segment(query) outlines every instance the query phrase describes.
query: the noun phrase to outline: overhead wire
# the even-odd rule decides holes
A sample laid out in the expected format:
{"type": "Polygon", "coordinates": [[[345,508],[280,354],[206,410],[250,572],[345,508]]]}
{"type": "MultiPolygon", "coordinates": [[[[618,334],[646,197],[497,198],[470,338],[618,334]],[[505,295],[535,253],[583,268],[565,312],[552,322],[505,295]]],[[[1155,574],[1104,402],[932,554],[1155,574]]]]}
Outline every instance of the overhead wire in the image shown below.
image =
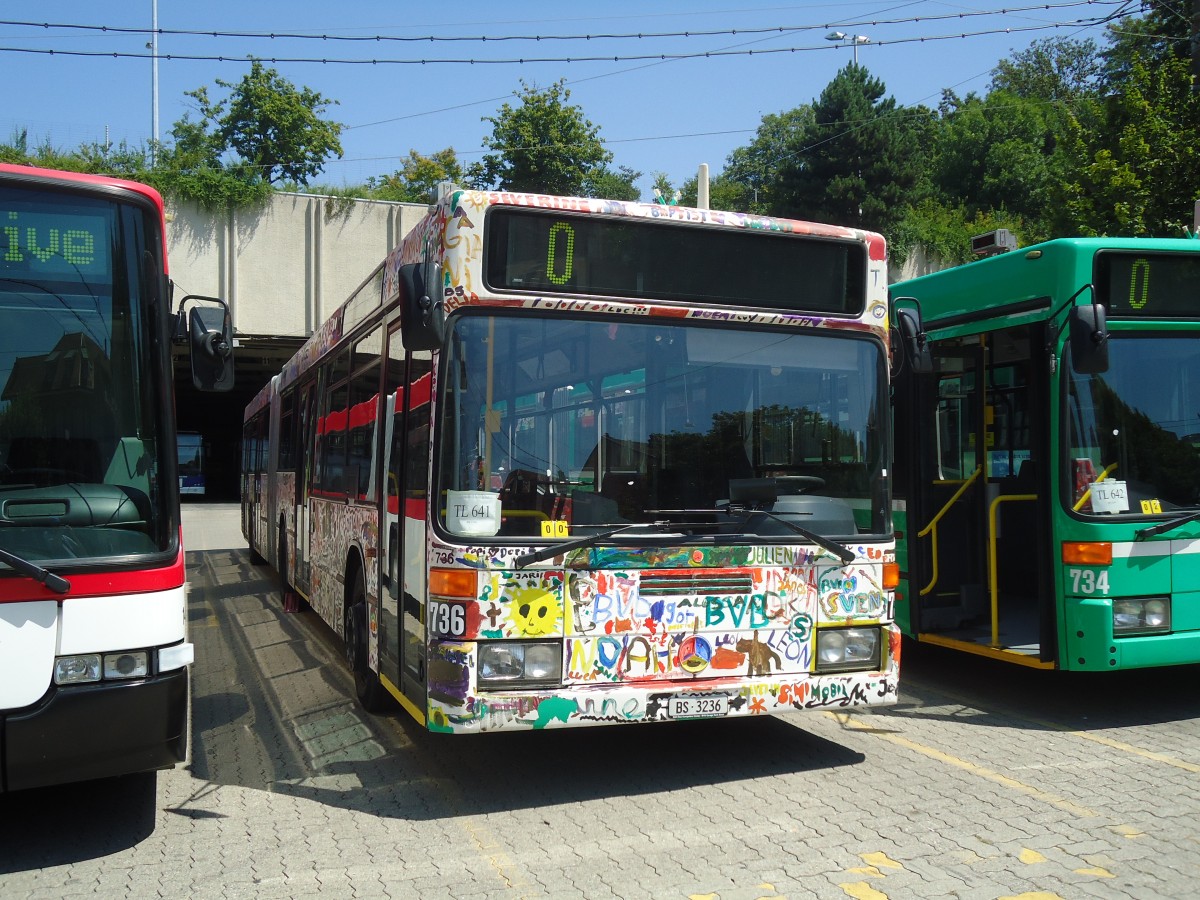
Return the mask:
{"type": "MultiPolygon", "coordinates": [[[[624,72],[681,60],[837,50],[842,46],[826,44],[809,47],[743,49],[747,43],[760,43],[786,33],[863,26],[905,24],[1055,10],[1084,6],[1116,6],[1115,10],[1099,17],[936,35],[924,35],[869,41],[876,46],[955,40],[998,34],[1023,33],[1068,28],[1084,30],[1106,24],[1128,15],[1134,0],[1069,0],[1063,3],[1048,3],[991,10],[971,10],[941,15],[837,22],[833,25],[775,26],[770,28],[590,35],[546,35],[512,36],[504,39],[545,40],[642,39],[646,38],[763,35],[757,40],[726,48],[686,53],[492,59],[397,59],[263,58],[261,62],[369,65],[389,64],[406,65],[453,64],[478,65],[590,62],[642,62],[648,65],[636,66],[624,72]]],[[[101,32],[238,38],[253,37],[334,40],[352,39],[350,37],[293,33],[195,31],[19,22],[0,19],[0,26],[28,26],[46,29],[69,28],[101,32]]],[[[52,55],[149,59],[155,54],[117,51],[85,51],[0,47],[0,51],[52,55]]],[[[756,129],[731,129],[722,131],[603,140],[605,144],[692,138],[720,134],[751,133],[756,129]]],[[[345,128],[359,128],[448,111],[505,99],[496,97],[345,128]]],[[[168,54],[158,53],[158,60],[245,62],[245,58],[221,55],[215,56],[168,54]]],[[[391,156],[334,160],[344,163],[396,158],[391,156]]],[[[352,40],[392,41],[392,36],[375,35],[352,40]]],[[[623,73],[603,73],[567,83],[571,84],[623,73]]],[[[827,126],[851,125],[844,135],[864,125],[848,123],[822,123],[827,126]]],[[[441,40],[433,35],[402,40],[441,40]]],[[[497,38],[480,36],[477,40],[495,43],[497,38]]],[[[840,135],[833,135],[817,143],[836,140],[840,135]]],[[[455,36],[455,42],[469,39],[455,36]]],[[[898,4],[894,9],[914,4],[898,4]]]]}
{"type": "Polygon", "coordinates": [[[912,24],[1065,9],[1082,6],[1115,5],[1122,0],[1066,0],[1058,3],[1044,3],[991,10],[966,10],[957,12],[888,19],[837,20],[819,24],[717,29],[693,29],[678,31],[565,34],[495,35],[351,35],[323,32],[277,32],[152,28],[59,22],[35,22],[15,20],[0,20],[0,26],[85,31],[107,34],[117,34],[281,40],[307,40],[361,43],[430,43],[568,42],[610,40],[645,40],[790,33],[849,27],[879,27],[887,25],[912,24]]]}
{"type": "MultiPolygon", "coordinates": [[[[473,66],[520,65],[555,63],[625,62],[763,56],[802,52],[819,52],[837,50],[841,45],[823,45],[743,50],[713,50],[689,52],[603,55],[488,58],[356,58],[256,56],[242,57],[219,55],[160,53],[156,56],[150,52],[62,50],[39,48],[0,47],[0,53],[17,53],[54,56],[177,61],[230,62],[244,63],[249,58],[271,64],[311,64],[368,66],[389,65],[412,66],[441,65],[469,65],[473,66]]],[[[1079,19],[1070,21],[1024,26],[1009,26],[939,35],[924,35],[871,41],[872,46],[886,46],[919,43],[930,43],[1000,34],[1017,34],[1066,28],[1091,27],[1103,23],[1103,19],[1079,19]]]]}

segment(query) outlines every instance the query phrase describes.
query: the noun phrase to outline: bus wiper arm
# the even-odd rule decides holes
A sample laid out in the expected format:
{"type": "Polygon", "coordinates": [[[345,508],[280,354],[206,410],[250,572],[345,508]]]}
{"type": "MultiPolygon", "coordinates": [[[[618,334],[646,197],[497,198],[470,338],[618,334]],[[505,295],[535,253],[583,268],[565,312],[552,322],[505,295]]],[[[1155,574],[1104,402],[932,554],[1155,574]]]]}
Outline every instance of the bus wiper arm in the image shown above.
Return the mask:
{"type": "Polygon", "coordinates": [[[1152,537],[1174,529],[1195,521],[1200,520],[1200,511],[1187,514],[1187,515],[1152,526],[1146,528],[1140,529],[1135,532],[1135,540],[1140,541],[1148,537],[1152,537]]]}
{"type": "Polygon", "coordinates": [[[629,523],[620,527],[556,544],[518,556],[514,559],[514,563],[517,568],[523,568],[531,564],[557,556],[573,550],[593,546],[598,542],[635,528],[655,527],[662,528],[666,523],[655,522],[651,523],[629,523]]]}
{"type": "Polygon", "coordinates": [[[64,594],[70,592],[71,586],[67,580],[31,562],[13,554],[6,550],[0,549],[0,561],[9,565],[12,569],[37,581],[56,593],[64,594]]]}
{"type": "Polygon", "coordinates": [[[811,541],[841,560],[843,565],[847,565],[854,561],[856,554],[843,544],[824,537],[813,531],[766,510],[750,509],[732,507],[731,513],[741,512],[749,516],[760,515],[767,517],[782,524],[797,534],[811,541]]]}

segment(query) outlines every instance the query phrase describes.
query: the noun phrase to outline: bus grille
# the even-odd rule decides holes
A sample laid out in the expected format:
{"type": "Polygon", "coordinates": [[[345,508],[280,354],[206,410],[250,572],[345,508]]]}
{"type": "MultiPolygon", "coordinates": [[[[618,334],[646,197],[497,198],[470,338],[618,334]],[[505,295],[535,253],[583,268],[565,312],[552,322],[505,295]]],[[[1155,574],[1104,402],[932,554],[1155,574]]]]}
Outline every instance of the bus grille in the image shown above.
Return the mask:
{"type": "Polygon", "coordinates": [[[680,572],[678,573],[642,573],[639,582],[640,593],[643,597],[695,595],[711,596],[730,595],[746,595],[752,592],[753,581],[749,574],[735,573],[717,574],[693,572],[680,572]]]}

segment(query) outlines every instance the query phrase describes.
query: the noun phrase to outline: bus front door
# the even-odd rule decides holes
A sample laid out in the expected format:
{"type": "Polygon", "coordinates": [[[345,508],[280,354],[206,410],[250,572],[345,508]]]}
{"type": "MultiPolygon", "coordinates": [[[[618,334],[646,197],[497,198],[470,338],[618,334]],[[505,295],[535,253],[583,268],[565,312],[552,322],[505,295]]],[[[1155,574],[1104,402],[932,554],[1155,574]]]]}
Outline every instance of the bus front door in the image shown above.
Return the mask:
{"type": "Polygon", "coordinates": [[[1044,327],[1035,324],[934,343],[935,375],[917,404],[922,436],[933,439],[917,442],[919,458],[914,485],[920,501],[913,525],[921,532],[915,557],[923,578],[913,580],[914,629],[923,637],[946,638],[1010,657],[1026,657],[1030,665],[1054,659],[1055,632],[1049,534],[1048,427],[1049,381],[1044,327]]]}
{"type": "Polygon", "coordinates": [[[383,493],[383,526],[380,530],[380,672],[405,707],[422,722],[426,713],[425,622],[429,464],[431,416],[432,353],[425,351],[405,352],[398,328],[389,334],[385,380],[385,414],[381,437],[385,489],[383,493]]]}
{"type": "Polygon", "coordinates": [[[295,548],[294,559],[293,584],[305,597],[311,597],[311,581],[310,498],[313,476],[317,423],[317,382],[315,378],[297,389],[300,398],[298,408],[299,418],[296,435],[298,449],[293,521],[295,529],[292,543],[295,548]]]}

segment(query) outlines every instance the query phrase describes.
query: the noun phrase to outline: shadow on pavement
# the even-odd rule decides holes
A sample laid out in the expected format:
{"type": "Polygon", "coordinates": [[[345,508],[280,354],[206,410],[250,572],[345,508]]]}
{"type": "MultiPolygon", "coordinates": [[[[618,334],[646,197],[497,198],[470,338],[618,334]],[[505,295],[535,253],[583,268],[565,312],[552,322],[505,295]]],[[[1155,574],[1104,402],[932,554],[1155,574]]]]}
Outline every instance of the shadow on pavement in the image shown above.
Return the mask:
{"type": "Polygon", "coordinates": [[[931,645],[918,645],[906,640],[902,651],[900,703],[882,713],[888,717],[916,717],[968,721],[975,726],[1021,727],[1032,730],[1094,730],[1152,725],[1193,719],[1200,714],[1200,695],[1192,689],[1200,675],[1200,666],[1194,665],[1107,672],[1069,672],[1037,670],[931,645]]]}
{"type": "MultiPolygon", "coordinates": [[[[189,604],[198,657],[194,668],[192,773],[196,779],[303,797],[339,807],[416,820],[487,813],[670,791],[688,792],[746,779],[779,776],[812,788],[796,792],[799,799],[816,803],[817,788],[831,770],[863,764],[864,755],[804,730],[806,715],[505,733],[458,737],[428,733],[398,709],[381,717],[368,714],[356,704],[340,641],[311,610],[293,615],[282,612],[278,583],[269,569],[252,566],[245,550],[188,553],[189,571],[195,575],[189,604]]],[[[203,799],[176,810],[203,808],[203,799]]]]}
{"type": "Polygon", "coordinates": [[[0,795],[0,875],[64,865],[107,856],[136,845],[154,833],[156,812],[156,773],[142,773],[122,777],[0,795]]]}

